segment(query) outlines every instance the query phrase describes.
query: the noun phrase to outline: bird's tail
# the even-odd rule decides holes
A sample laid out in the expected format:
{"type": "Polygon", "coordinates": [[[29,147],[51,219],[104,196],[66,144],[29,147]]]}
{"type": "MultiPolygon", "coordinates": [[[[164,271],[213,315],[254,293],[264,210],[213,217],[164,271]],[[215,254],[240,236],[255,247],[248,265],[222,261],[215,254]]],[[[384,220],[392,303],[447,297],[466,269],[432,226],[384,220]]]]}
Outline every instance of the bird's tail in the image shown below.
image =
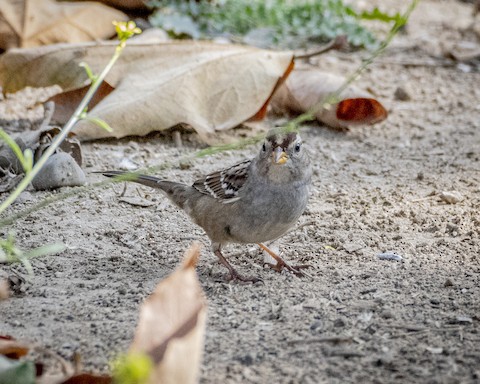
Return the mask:
{"type": "Polygon", "coordinates": [[[190,187],[184,184],[160,179],[156,177],[147,175],[138,174],[134,172],[112,171],[101,171],[100,173],[107,177],[125,176],[125,181],[131,181],[153,188],[159,189],[163,191],[171,201],[181,208],[184,208],[185,201],[187,200],[187,192],[190,187]]]}

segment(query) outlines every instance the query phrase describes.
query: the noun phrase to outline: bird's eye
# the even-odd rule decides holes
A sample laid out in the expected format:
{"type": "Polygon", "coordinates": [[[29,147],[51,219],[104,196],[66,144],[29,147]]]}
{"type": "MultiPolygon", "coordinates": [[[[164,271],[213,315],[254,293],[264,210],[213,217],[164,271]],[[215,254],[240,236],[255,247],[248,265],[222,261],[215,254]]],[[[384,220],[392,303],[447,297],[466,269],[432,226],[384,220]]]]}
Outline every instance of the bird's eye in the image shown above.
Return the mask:
{"type": "Polygon", "coordinates": [[[296,143],[295,147],[295,151],[298,152],[300,151],[301,147],[301,143],[296,143]]]}
{"type": "Polygon", "coordinates": [[[263,143],[262,150],[264,153],[266,151],[266,147],[265,143],[263,143]]]}

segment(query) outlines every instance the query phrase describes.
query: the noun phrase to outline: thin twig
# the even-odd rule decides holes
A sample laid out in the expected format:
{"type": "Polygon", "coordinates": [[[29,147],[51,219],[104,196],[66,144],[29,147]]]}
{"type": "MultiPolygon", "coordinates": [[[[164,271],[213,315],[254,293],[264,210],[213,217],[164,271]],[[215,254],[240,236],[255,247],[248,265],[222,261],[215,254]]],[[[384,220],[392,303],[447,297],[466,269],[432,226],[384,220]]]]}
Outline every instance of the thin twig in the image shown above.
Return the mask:
{"type": "Polygon", "coordinates": [[[326,343],[340,344],[341,343],[348,343],[353,342],[353,338],[349,336],[341,337],[343,336],[333,336],[327,337],[329,336],[325,337],[304,339],[302,339],[292,340],[288,342],[289,345],[302,344],[326,343]]]}
{"type": "Polygon", "coordinates": [[[329,42],[318,49],[312,52],[300,55],[294,55],[294,60],[306,59],[323,54],[331,50],[336,50],[344,48],[348,44],[346,35],[339,35],[329,42]]]}

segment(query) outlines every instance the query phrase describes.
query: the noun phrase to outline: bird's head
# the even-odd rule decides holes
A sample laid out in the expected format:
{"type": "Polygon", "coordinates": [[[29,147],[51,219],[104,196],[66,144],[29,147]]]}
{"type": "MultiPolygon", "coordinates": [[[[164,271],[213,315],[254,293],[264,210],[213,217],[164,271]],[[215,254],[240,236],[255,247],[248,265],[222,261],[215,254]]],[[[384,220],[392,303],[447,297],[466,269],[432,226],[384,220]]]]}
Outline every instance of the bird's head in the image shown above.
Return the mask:
{"type": "Polygon", "coordinates": [[[267,134],[258,156],[258,166],[260,172],[266,174],[268,178],[274,181],[286,181],[300,176],[305,169],[309,165],[308,155],[303,147],[302,140],[299,134],[295,132],[290,132],[284,133],[276,131],[272,131],[267,134]]]}

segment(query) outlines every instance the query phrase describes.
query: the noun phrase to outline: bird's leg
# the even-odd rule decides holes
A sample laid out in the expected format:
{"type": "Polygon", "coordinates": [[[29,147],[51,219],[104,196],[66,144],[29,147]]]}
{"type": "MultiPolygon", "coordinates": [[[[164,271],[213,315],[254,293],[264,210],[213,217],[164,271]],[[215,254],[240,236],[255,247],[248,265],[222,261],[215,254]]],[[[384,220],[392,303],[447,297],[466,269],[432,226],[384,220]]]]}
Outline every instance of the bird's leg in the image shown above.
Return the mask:
{"type": "Polygon", "coordinates": [[[226,267],[229,271],[230,275],[228,279],[228,281],[235,280],[254,283],[263,281],[260,278],[256,277],[247,277],[242,275],[237,272],[234,268],[221,253],[220,249],[216,249],[215,248],[214,253],[218,258],[221,264],[226,267]]]}
{"type": "Polygon", "coordinates": [[[278,272],[281,272],[284,268],[293,273],[297,276],[305,276],[307,275],[300,270],[302,269],[309,268],[311,265],[303,265],[291,266],[278,255],[263,244],[261,243],[256,243],[260,248],[266,252],[273,258],[277,261],[277,264],[266,263],[268,266],[278,272]]]}

